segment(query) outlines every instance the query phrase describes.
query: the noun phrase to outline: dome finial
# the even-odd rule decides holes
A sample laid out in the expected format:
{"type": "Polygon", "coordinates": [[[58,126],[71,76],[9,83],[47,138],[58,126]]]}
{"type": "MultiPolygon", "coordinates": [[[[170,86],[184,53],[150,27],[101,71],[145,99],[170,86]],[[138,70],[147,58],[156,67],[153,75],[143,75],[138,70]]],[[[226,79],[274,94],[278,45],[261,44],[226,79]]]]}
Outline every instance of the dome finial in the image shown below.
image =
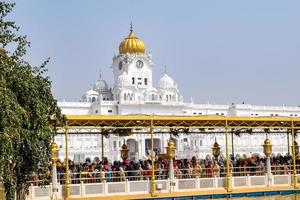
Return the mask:
{"type": "Polygon", "coordinates": [[[102,74],[101,68],[99,71],[99,80],[101,80],[102,74]]]}
{"type": "Polygon", "coordinates": [[[164,74],[167,74],[167,67],[168,66],[164,65],[164,74]]]}
{"type": "Polygon", "coordinates": [[[131,20],[130,25],[130,33],[134,32],[133,31],[133,24],[131,20]]]}

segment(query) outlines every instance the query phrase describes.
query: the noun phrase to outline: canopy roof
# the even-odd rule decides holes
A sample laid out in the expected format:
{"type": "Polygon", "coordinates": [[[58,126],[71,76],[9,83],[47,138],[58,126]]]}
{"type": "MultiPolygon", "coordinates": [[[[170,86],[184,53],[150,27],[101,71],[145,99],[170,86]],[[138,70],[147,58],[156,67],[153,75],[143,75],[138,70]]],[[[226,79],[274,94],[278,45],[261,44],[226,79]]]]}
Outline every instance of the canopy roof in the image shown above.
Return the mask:
{"type": "Polygon", "coordinates": [[[247,117],[225,116],[157,116],[139,115],[105,116],[87,116],[71,115],[67,115],[67,126],[71,128],[140,128],[186,128],[232,128],[238,129],[242,128],[265,129],[292,129],[292,128],[296,130],[300,129],[300,118],[282,117],[247,117]]]}

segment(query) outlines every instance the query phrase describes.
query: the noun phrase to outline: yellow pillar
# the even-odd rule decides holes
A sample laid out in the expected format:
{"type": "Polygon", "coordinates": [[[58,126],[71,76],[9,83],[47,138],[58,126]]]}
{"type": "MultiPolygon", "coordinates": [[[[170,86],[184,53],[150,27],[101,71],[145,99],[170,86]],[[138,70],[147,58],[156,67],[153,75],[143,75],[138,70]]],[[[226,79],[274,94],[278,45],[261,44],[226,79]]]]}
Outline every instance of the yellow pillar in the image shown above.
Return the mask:
{"type": "Polygon", "coordinates": [[[226,188],[227,192],[232,192],[231,182],[230,165],[229,153],[228,140],[228,130],[227,119],[225,122],[225,128],[226,144],[226,188]]]}
{"type": "Polygon", "coordinates": [[[153,130],[154,132],[153,127],[153,119],[151,119],[150,131],[151,137],[151,163],[152,169],[151,184],[151,195],[154,196],[155,192],[155,173],[154,158],[155,160],[154,155],[154,145],[153,130]]]}
{"type": "Polygon", "coordinates": [[[104,137],[102,132],[101,137],[101,150],[102,162],[104,159],[104,155],[105,157],[104,152],[104,137]]]}
{"type": "Polygon", "coordinates": [[[289,130],[287,130],[287,143],[288,151],[287,152],[289,156],[290,154],[290,140],[289,137],[290,139],[289,135],[290,137],[289,130]]]}
{"type": "Polygon", "coordinates": [[[296,157],[295,153],[296,155],[295,148],[295,139],[294,124],[292,119],[292,125],[291,129],[292,137],[292,151],[293,167],[293,185],[296,190],[297,186],[297,181],[296,166],[296,157]]]}
{"type": "Polygon", "coordinates": [[[70,176],[69,171],[68,154],[68,133],[69,129],[66,125],[65,127],[65,147],[66,145],[65,149],[66,153],[65,152],[66,160],[66,172],[65,177],[66,175],[65,188],[65,199],[68,200],[70,197],[70,179],[69,181],[70,176]]]}

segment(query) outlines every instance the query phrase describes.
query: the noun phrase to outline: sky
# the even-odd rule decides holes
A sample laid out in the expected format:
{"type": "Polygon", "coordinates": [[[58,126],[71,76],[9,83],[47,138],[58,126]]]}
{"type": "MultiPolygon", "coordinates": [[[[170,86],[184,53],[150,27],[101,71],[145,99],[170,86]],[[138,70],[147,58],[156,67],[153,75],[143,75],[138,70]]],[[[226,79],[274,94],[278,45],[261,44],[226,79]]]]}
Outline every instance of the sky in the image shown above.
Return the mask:
{"type": "Polygon", "coordinates": [[[153,55],[154,71],[153,76],[156,83],[162,75],[166,66],[167,72],[177,83],[180,91],[187,102],[191,101],[192,96],[194,103],[227,104],[244,102],[249,104],[268,105],[285,105],[296,106],[300,105],[300,11],[300,1],[278,0],[224,1],[206,0],[185,1],[165,0],[122,0],[118,1],[78,0],[67,1],[55,0],[17,0],[15,10],[9,15],[21,28],[21,33],[26,34],[31,44],[26,57],[33,65],[38,65],[49,56],[48,74],[51,78],[54,96],[59,100],[78,101],[85,92],[98,77],[100,70],[104,79],[111,85],[113,78],[111,66],[113,54],[118,54],[119,43],[128,35],[130,22],[132,20],[135,34],[144,41],[146,50],[153,55]]]}

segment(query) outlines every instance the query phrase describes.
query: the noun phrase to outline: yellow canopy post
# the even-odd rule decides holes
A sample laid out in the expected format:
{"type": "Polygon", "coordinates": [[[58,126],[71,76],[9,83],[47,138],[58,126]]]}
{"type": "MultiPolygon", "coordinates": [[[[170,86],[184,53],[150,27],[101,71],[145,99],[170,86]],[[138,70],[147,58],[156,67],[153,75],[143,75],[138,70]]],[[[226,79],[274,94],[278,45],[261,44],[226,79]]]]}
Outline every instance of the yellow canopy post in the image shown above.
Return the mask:
{"type": "Polygon", "coordinates": [[[226,188],[227,192],[232,192],[231,181],[230,164],[229,154],[228,135],[228,130],[227,121],[226,119],[225,128],[225,133],[226,149],[226,188]]]}
{"type": "Polygon", "coordinates": [[[151,195],[154,196],[155,194],[155,188],[156,190],[155,185],[156,187],[155,182],[155,173],[154,158],[155,160],[154,155],[154,141],[153,130],[154,132],[153,127],[153,120],[151,120],[150,132],[151,136],[151,165],[152,169],[151,182],[151,195]]]}
{"type": "Polygon", "coordinates": [[[65,126],[65,142],[66,150],[65,155],[66,159],[65,157],[66,166],[65,181],[66,179],[65,184],[65,199],[68,200],[70,197],[70,179],[69,181],[70,176],[69,172],[68,151],[68,133],[69,129],[68,126],[65,126]]]}
{"type": "Polygon", "coordinates": [[[295,137],[294,124],[292,120],[291,134],[292,132],[292,151],[293,167],[293,185],[296,190],[297,186],[297,181],[296,166],[296,157],[295,153],[296,155],[295,144],[295,137]]]}

